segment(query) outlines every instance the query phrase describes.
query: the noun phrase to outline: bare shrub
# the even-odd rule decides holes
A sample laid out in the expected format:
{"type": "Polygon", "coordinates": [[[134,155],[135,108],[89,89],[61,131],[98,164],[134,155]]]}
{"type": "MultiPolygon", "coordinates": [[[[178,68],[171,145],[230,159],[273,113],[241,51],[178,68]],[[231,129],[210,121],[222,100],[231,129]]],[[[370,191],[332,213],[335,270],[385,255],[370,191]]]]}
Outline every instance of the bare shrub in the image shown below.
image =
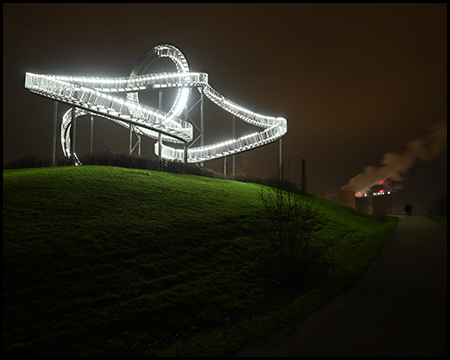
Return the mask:
{"type": "Polygon", "coordinates": [[[260,195],[267,218],[274,230],[269,237],[271,253],[266,259],[266,264],[270,269],[275,282],[282,283],[291,289],[300,290],[312,285],[320,276],[318,272],[322,272],[322,266],[318,260],[318,254],[310,247],[310,239],[319,218],[319,207],[314,197],[292,188],[292,182],[288,181],[286,168],[281,167],[277,170],[278,176],[273,179],[275,186],[262,189],[260,195]]]}

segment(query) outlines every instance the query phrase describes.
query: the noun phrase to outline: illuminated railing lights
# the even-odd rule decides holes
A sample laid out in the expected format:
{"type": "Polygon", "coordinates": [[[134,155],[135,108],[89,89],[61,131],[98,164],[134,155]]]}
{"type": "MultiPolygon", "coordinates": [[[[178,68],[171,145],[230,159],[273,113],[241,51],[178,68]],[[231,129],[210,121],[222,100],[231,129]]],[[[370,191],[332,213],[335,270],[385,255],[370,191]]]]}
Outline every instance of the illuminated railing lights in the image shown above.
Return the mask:
{"type": "MultiPolygon", "coordinates": [[[[108,78],[77,76],[45,75],[26,73],[24,87],[35,93],[72,105],[76,106],[75,117],[93,113],[126,127],[133,126],[133,131],[145,136],[157,139],[160,135],[163,141],[175,143],[187,143],[193,140],[193,125],[179,118],[186,107],[192,86],[196,88],[215,104],[245,122],[265,129],[265,130],[215,144],[187,149],[187,162],[201,162],[248,150],[278,140],[287,132],[287,120],[281,117],[271,117],[255,113],[227,99],[212,88],[208,83],[208,73],[190,72],[187,61],[183,53],[173,45],[161,44],[149,50],[138,62],[130,77],[108,78]],[[174,104],[167,113],[139,103],[138,91],[159,88],[168,88],[171,87],[178,88],[174,104]],[[153,61],[155,57],[169,57],[177,67],[177,72],[139,75],[140,65],[153,61]],[[126,92],[126,99],[107,94],[126,92]]],[[[77,155],[70,153],[70,130],[72,122],[72,111],[68,110],[63,116],[61,127],[61,142],[64,155],[68,157],[77,155]]],[[[161,143],[161,157],[168,160],[184,161],[184,150],[176,149],[161,143]]],[[[155,154],[159,152],[159,144],[155,143],[155,154]]]]}

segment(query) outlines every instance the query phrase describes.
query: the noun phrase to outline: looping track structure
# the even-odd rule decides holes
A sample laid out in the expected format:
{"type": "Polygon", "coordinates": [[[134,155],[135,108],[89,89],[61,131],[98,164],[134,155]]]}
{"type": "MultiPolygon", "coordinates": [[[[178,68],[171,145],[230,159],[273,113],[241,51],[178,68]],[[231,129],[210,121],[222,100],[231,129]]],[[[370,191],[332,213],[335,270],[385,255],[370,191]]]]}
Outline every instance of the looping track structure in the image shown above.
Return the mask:
{"type": "MultiPolygon", "coordinates": [[[[73,113],[77,117],[89,114],[100,116],[128,128],[132,127],[136,134],[156,139],[161,135],[161,159],[197,163],[231,155],[268,144],[281,138],[288,131],[286,118],[261,115],[240,106],[221,95],[208,84],[208,73],[191,72],[184,54],[176,47],[170,44],[160,44],[146,51],[138,60],[129,77],[109,78],[44,75],[26,73],[25,87],[34,93],[75,107],[74,113],[70,108],[63,116],[61,127],[61,144],[64,155],[80,163],[74,151],[72,154],[70,131],[73,120],[73,113]],[[260,132],[256,132],[220,143],[204,146],[190,148],[186,151],[169,146],[162,142],[187,144],[193,140],[193,128],[192,124],[179,118],[187,106],[190,94],[193,87],[215,104],[245,122],[264,129],[260,132]],[[166,112],[139,103],[138,91],[173,87],[178,89],[174,103],[170,110],[166,112]],[[146,70],[154,60],[165,57],[171,59],[177,68],[177,72],[169,73],[145,74],[146,70]],[[114,93],[126,93],[126,98],[120,97],[114,93]]],[[[159,156],[159,144],[155,143],[154,151],[159,156]]]]}

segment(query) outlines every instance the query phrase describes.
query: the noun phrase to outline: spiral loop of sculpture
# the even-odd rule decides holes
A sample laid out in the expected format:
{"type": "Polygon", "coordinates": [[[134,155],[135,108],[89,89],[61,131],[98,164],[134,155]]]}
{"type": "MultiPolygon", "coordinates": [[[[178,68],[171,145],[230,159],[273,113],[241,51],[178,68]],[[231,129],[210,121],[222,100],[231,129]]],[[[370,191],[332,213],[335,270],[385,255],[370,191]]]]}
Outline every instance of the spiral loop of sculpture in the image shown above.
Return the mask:
{"type": "MultiPolygon", "coordinates": [[[[112,78],[48,75],[26,73],[25,87],[34,93],[75,107],[75,117],[91,114],[103,117],[128,128],[132,125],[134,133],[157,139],[161,135],[161,158],[172,161],[183,161],[195,163],[211,160],[248,150],[279,140],[287,131],[287,122],[284,118],[261,115],[244,108],[227,99],[212,88],[208,82],[208,74],[200,72],[191,72],[184,54],[175,46],[168,44],[160,44],[146,51],[138,60],[129,77],[112,78]],[[220,143],[190,148],[185,151],[164,143],[190,143],[193,139],[193,128],[192,124],[180,118],[187,105],[192,87],[196,89],[215,104],[243,121],[264,129],[256,132],[220,143]],[[138,93],[142,91],[163,88],[177,88],[177,94],[174,103],[168,113],[140,103],[138,93]],[[164,57],[171,59],[177,68],[177,72],[169,73],[144,74],[154,60],[164,57]],[[118,97],[118,93],[126,93],[126,98],[118,97]]],[[[63,152],[66,157],[77,159],[76,153],[72,153],[70,131],[73,120],[73,113],[70,108],[63,116],[61,124],[61,143],[63,152]]],[[[155,153],[159,155],[159,145],[155,144],[155,153]]]]}

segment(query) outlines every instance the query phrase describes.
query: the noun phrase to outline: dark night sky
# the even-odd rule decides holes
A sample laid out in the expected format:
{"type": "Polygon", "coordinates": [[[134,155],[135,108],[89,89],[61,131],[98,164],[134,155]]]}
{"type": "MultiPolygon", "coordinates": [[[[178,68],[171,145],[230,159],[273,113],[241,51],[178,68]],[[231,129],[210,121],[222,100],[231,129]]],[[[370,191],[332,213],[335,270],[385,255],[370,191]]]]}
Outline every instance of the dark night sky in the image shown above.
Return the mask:
{"type": "MultiPolygon", "coordinates": [[[[3,160],[11,160],[29,155],[50,156],[53,102],[33,94],[24,88],[24,73],[99,76],[128,76],[135,62],[144,51],[160,43],[171,43],[180,48],[186,56],[192,71],[207,72],[213,88],[236,103],[262,114],[286,117],[289,131],[283,139],[283,156],[291,161],[291,175],[300,178],[301,159],[306,158],[309,188],[313,191],[334,193],[365,169],[366,175],[357,177],[377,181],[387,177],[395,180],[394,211],[400,213],[403,202],[412,202],[417,212],[426,210],[429,201],[446,190],[447,176],[447,4],[205,4],[79,5],[3,4],[3,160]]],[[[274,174],[279,142],[236,156],[236,172],[266,176],[274,174]]],[[[94,150],[128,150],[128,130],[99,118],[94,127],[94,150]]],[[[205,109],[206,144],[231,138],[231,116],[207,102],[205,109]]],[[[77,127],[77,153],[89,152],[89,123],[80,118],[77,127]]],[[[153,156],[153,139],[143,141],[142,155],[153,156]]],[[[162,61],[155,63],[155,71],[175,71],[175,67],[162,61]]],[[[217,171],[223,172],[223,159],[204,164],[217,171]]],[[[65,105],[59,105],[59,115],[69,108],[65,105]]],[[[190,98],[194,102],[198,97],[196,90],[190,98]]],[[[149,93],[147,99],[149,106],[153,100],[149,93]]],[[[241,125],[237,131],[249,130],[241,125]]],[[[62,154],[58,140],[58,155],[62,154]]],[[[365,185],[355,184],[357,190],[365,185]]]]}

